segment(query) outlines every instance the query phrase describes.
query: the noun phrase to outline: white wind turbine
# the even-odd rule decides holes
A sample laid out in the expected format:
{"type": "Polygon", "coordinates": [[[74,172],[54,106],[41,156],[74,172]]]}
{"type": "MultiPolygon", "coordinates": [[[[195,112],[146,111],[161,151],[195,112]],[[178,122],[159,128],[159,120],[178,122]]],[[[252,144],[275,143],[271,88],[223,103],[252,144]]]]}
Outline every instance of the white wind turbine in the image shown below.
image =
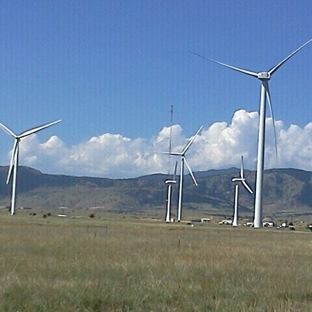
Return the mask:
{"type": "Polygon", "coordinates": [[[18,166],[19,148],[19,144],[22,138],[23,138],[30,135],[42,130],[55,124],[60,122],[62,120],[58,120],[53,122],[40,126],[27,130],[18,135],[17,135],[11,130],[7,127],[4,124],[0,123],[0,127],[10,135],[14,137],[14,143],[8,173],[6,184],[10,183],[10,179],[12,179],[11,202],[11,215],[15,215],[16,195],[16,188],[17,172],[18,166]],[[12,175],[13,172],[13,177],[12,175]]]}
{"type": "Polygon", "coordinates": [[[260,72],[255,72],[243,69],[236,67],[205,57],[193,52],[192,53],[198,56],[210,61],[228,68],[259,79],[261,82],[261,93],[260,98],[259,119],[258,142],[257,163],[256,186],[255,202],[254,219],[254,227],[258,228],[262,226],[262,200],[263,198],[262,193],[263,179],[264,159],[265,137],[265,128],[266,106],[266,100],[268,100],[269,108],[271,112],[274,130],[275,142],[276,144],[276,137],[274,119],[270,95],[268,82],[273,74],[288,60],[305,46],[312,41],[312,38],[305,43],[268,71],[260,72]]]}
{"type": "Polygon", "coordinates": [[[177,219],[179,223],[181,221],[182,213],[182,203],[183,185],[184,165],[185,164],[186,165],[189,172],[193,181],[196,186],[198,185],[196,180],[190,167],[187,162],[185,155],[187,151],[190,147],[200,132],[202,130],[203,126],[201,126],[193,137],[186,145],[182,151],[183,152],[177,153],[179,152],[170,152],[170,155],[176,156],[180,156],[181,158],[180,173],[179,184],[179,188],[178,209],[178,217],[177,219]]]}
{"type": "Polygon", "coordinates": [[[167,200],[166,215],[165,219],[166,223],[169,223],[170,221],[171,211],[171,207],[172,189],[173,185],[177,183],[176,178],[177,162],[176,161],[174,174],[172,179],[167,179],[165,182],[165,183],[167,186],[167,200]]]}
{"type": "MultiPolygon", "coordinates": [[[[237,177],[232,178],[232,182],[241,182],[242,184],[245,188],[250,194],[253,194],[253,192],[249,185],[247,183],[245,178],[244,173],[243,156],[241,156],[241,160],[240,177],[237,178],[237,177]]],[[[234,202],[234,214],[233,219],[232,226],[237,226],[238,224],[238,200],[239,188],[238,184],[235,185],[234,202]]]]}

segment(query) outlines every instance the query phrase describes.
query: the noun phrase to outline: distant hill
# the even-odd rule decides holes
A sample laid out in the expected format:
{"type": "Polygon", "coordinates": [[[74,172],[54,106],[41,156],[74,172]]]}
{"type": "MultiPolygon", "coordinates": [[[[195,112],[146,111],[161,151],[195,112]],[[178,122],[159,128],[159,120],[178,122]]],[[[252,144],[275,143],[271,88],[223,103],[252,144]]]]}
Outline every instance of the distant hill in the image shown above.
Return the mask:
{"type": "MultiPolygon", "coordinates": [[[[18,171],[17,202],[17,207],[29,207],[45,209],[51,209],[61,207],[66,207],[74,209],[86,209],[92,207],[100,207],[106,211],[124,212],[147,213],[152,210],[160,215],[164,213],[166,202],[166,186],[163,181],[169,176],[162,174],[156,174],[128,179],[114,179],[45,174],[32,168],[21,166],[18,171]]],[[[298,216],[306,214],[312,214],[312,172],[294,169],[271,169],[264,172],[264,216],[298,216]]],[[[238,174],[240,169],[234,168],[222,170],[209,170],[195,173],[199,186],[194,186],[189,176],[185,176],[185,184],[183,198],[183,215],[199,214],[204,215],[218,215],[231,216],[233,208],[233,196],[234,184],[230,179],[238,174]]],[[[250,194],[240,186],[239,208],[241,216],[252,216],[254,201],[254,196],[250,194]]],[[[5,183],[8,167],[0,167],[0,206],[9,206],[10,194],[10,187],[5,183]]],[[[251,187],[255,190],[255,172],[246,170],[245,175],[251,187]]],[[[175,213],[178,187],[173,187],[173,213],[175,213]]]]}

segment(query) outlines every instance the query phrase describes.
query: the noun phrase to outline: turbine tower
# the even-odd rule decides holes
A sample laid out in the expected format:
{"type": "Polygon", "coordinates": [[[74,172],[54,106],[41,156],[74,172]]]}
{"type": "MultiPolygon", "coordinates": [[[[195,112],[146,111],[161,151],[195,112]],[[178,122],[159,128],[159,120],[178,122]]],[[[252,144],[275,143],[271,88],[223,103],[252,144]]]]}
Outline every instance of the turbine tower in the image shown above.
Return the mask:
{"type": "MultiPolygon", "coordinates": [[[[253,194],[253,192],[249,185],[248,185],[244,176],[244,169],[243,160],[243,156],[241,156],[241,160],[240,177],[238,178],[236,177],[232,178],[232,182],[241,182],[247,191],[251,194],[253,194]]],[[[233,219],[232,226],[237,226],[238,224],[238,202],[239,188],[238,184],[235,185],[234,202],[234,214],[233,219]]]]}
{"type": "Polygon", "coordinates": [[[174,174],[172,179],[167,179],[165,182],[166,185],[168,185],[167,190],[167,202],[166,215],[165,219],[166,223],[169,223],[171,219],[171,207],[172,189],[173,185],[177,183],[176,178],[177,162],[176,161],[174,174]]]}
{"type": "Polygon", "coordinates": [[[58,120],[53,122],[27,130],[18,135],[17,135],[11,130],[7,127],[4,124],[0,123],[0,127],[10,135],[14,137],[14,143],[8,173],[6,184],[10,183],[10,179],[12,179],[11,200],[11,215],[15,215],[16,196],[16,192],[17,172],[18,166],[19,148],[19,144],[22,138],[23,138],[30,135],[42,130],[55,124],[60,122],[62,120],[58,120]],[[13,177],[12,175],[13,172],[13,177]]]}
{"type": "Polygon", "coordinates": [[[273,74],[287,61],[309,43],[312,41],[312,38],[305,43],[268,71],[260,72],[255,72],[248,70],[243,69],[236,67],[205,57],[193,52],[192,53],[207,60],[208,60],[220,65],[239,72],[256,78],[261,81],[261,86],[259,116],[258,144],[257,161],[256,188],[255,200],[254,221],[254,227],[259,229],[262,225],[262,204],[263,198],[262,191],[263,181],[264,159],[265,137],[265,128],[266,106],[266,101],[268,100],[269,107],[272,116],[275,139],[276,144],[276,137],[274,119],[270,95],[268,82],[273,74]]]}
{"type": "Polygon", "coordinates": [[[239,188],[238,184],[235,184],[234,201],[234,211],[232,225],[234,227],[238,226],[238,200],[239,192],[239,188]]]}
{"type": "Polygon", "coordinates": [[[179,187],[178,209],[178,222],[180,222],[182,217],[182,205],[183,185],[184,165],[185,164],[188,170],[195,185],[197,186],[198,184],[189,165],[188,165],[185,154],[188,150],[200,132],[202,130],[203,126],[201,126],[193,137],[186,145],[182,151],[183,152],[177,153],[179,152],[171,152],[170,155],[176,156],[180,156],[181,158],[180,172],[179,187]]]}

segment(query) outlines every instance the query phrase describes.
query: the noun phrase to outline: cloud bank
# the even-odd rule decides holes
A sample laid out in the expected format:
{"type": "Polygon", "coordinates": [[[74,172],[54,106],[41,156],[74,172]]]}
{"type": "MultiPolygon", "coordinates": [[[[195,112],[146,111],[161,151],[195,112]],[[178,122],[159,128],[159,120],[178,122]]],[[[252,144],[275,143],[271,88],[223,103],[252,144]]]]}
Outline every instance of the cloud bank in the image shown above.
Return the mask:
{"type": "MultiPolygon", "coordinates": [[[[168,152],[169,146],[170,131],[172,135],[172,151],[180,152],[193,134],[185,134],[180,125],[173,125],[171,131],[169,127],[165,127],[157,134],[150,138],[141,138],[131,139],[118,134],[105,133],[99,136],[91,138],[87,141],[74,146],[66,146],[58,136],[52,136],[45,142],[39,142],[36,134],[30,136],[23,139],[20,144],[20,164],[33,167],[46,173],[54,173],[81,176],[91,176],[115,178],[126,178],[157,173],[169,173],[169,162],[173,168],[175,161],[173,155],[170,161],[168,156],[160,152],[168,152]]],[[[221,169],[240,166],[240,158],[243,154],[245,167],[254,171],[256,167],[258,120],[258,112],[248,112],[244,110],[238,110],[234,114],[230,124],[223,122],[216,122],[209,126],[205,126],[186,154],[187,160],[193,171],[202,171],[212,169],[221,169]]],[[[312,171],[312,123],[308,123],[303,129],[294,124],[285,129],[282,121],[275,121],[278,157],[276,158],[272,118],[266,118],[266,127],[265,168],[283,168],[289,167],[312,171]]],[[[200,125],[194,125],[194,133],[196,132],[200,125]]]]}

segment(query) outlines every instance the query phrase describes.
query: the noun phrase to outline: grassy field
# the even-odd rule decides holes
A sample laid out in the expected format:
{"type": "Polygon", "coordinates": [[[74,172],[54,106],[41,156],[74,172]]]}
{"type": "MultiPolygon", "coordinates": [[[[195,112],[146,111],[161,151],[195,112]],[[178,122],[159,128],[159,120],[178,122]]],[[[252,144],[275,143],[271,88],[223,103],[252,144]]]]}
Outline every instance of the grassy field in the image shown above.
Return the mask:
{"type": "Polygon", "coordinates": [[[0,248],[1,252],[0,273],[0,311],[7,311],[266,311],[312,311],[312,234],[303,228],[298,228],[294,231],[270,229],[253,229],[242,227],[235,228],[210,224],[196,224],[192,227],[185,224],[165,224],[161,221],[136,219],[137,218],[104,215],[92,219],[87,217],[71,219],[51,217],[31,216],[27,213],[19,213],[12,217],[1,211],[0,218],[0,248]]]}

